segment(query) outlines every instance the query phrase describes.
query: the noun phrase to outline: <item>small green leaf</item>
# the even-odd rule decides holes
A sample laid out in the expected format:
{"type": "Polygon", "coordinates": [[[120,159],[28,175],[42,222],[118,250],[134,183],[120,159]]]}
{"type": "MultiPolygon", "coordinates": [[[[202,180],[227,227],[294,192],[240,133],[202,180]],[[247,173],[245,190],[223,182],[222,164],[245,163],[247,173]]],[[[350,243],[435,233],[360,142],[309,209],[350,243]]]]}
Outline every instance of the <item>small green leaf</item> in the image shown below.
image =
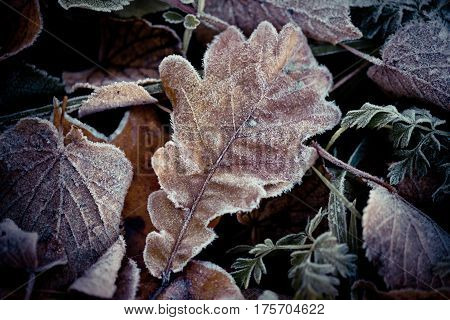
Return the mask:
{"type": "Polygon", "coordinates": [[[293,299],[321,299],[334,297],[338,295],[338,291],[336,288],[340,283],[339,279],[334,276],[335,268],[329,264],[320,264],[312,262],[308,259],[300,264],[292,267],[289,272],[289,276],[292,280],[292,286],[296,291],[293,299]]]}
{"type": "Polygon", "coordinates": [[[327,215],[327,211],[325,210],[320,209],[314,217],[308,223],[305,229],[306,234],[311,238],[313,238],[312,234],[317,228],[321,222],[323,218],[327,215]]]}
{"type": "Polygon", "coordinates": [[[301,233],[294,234],[290,234],[285,236],[281,238],[276,242],[276,246],[291,245],[303,245],[306,241],[307,237],[305,233],[303,232],[299,232],[301,233]]]}
{"type": "Polygon", "coordinates": [[[168,11],[163,14],[163,18],[164,18],[166,22],[174,24],[178,24],[183,22],[185,18],[180,14],[176,12],[172,11],[168,11]]]}
{"type": "Polygon", "coordinates": [[[195,1],[196,0],[179,0],[184,4],[193,4],[195,1]]]}
{"type": "Polygon", "coordinates": [[[195,15],[189,14],[185,16],[184,21],[184,27],[187,29],[193,30],[197,28],[200,23],[200,21],[195,15]]]}
{"type": "Polygon", "coordinates": [[[332,236],[331,232],[327,232],[322,234],[318,237],[314,243],[313,247],[314,253],[314,261],[318,263],[329,264],[336,268],[336,270],[341,276],[345,278],[350,277],[355,275],[356,271],[356,267],[355,262],[357,259],[356,255],[352,254],[349,254],[348,245],[343,243],[338,243],[336,238],[332,236]]]}

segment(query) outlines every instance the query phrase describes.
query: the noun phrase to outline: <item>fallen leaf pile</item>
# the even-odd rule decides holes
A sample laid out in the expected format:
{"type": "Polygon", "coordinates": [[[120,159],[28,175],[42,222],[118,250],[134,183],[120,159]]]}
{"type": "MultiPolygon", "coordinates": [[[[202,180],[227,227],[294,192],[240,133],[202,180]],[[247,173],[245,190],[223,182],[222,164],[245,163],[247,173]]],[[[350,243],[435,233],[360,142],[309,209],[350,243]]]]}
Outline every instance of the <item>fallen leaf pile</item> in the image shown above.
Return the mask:
{"type": "Polygon", "coordinates": [[[450,101],[449,3],[439,0],[150,0],[73,0],[41,1],[0,0],[0,299],[208,300],[213,299],[448,299],[450,295],[450,226],[446,210],[450,194],[450,170],[448,116],[450,101]]]}

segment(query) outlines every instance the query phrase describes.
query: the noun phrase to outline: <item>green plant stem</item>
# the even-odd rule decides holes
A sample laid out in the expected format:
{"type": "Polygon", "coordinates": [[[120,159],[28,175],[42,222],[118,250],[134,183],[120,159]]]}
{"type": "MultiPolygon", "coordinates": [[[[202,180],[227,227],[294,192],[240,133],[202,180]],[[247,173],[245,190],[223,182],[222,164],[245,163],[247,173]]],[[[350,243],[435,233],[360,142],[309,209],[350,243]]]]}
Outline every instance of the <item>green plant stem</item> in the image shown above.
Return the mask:
{"type": "Polygon", "coordinates": [[[193,31],[193,29],[188,29],[187,27],[184,31],[183,37],[183,41],[182,52],[185,57],[187,53],[187,52],[189,48],[190,41],[192,37],[193,31]]]}
{"type": "Polygon", "coordinates": [[[354,206],[337,188],[324,176],[322,174],[319,170],[314,167],[311,167],[312,169],[326,186],[330,189],[330,191],[334,193],[341,201],[348,210],[357,217],[361,219],[361,215],[359,212],[354,206]]]}
{"type": "Polygon", "coordinates": [[[340,127],[333,135],[327,145],[325,149],[326,150],[328,151],[336,141],[348,128],[346,127],[340,127]]]}
{"type": "Polygon", "coordinates": [[[201,15],[204,11],[205,6],[206,2],[206,0],[198,0],[197,5],[197,14],[201,15]]]}
{"type": "MultiPolygon", "coordinates": [[[[366,172],[360,170],[336,158],[320,146],[317,142],[313,141],[311,144],[312,147],[314,147],[320,156],[325,159],[337,166],[342,168],[347,171],[361,178],[374,182],[379,185],[384,187],[393,193],[396,193],[396,189],[392,186],[381,179],[377,177],[373,176],[366,172]]],[[[314,166],[313,169],[318,170],[314,168],[314,166]]]]}

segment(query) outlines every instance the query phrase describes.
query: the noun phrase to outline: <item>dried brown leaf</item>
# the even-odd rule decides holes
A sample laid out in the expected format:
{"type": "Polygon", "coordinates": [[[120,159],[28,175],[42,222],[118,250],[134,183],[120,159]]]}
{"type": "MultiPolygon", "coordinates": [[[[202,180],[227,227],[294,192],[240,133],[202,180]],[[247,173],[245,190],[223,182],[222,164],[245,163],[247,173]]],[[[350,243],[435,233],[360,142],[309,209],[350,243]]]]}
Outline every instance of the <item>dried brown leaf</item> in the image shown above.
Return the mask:
{"type": "Polygon", "coordinates": [[[174,133],[171,140],[162,148],[158,149],[152,159],[152,164],[163,191],[154,192],[149,198],[148,208],[153,224],[159,231],[148,234],[144,259],[152,275],[160,277],[164,269],[178,271],[205,246],[215,238],[214,232],[207,227],[211,220],[223,214],[250,211],[259,205],[260,199],[278,195],[291,188],[302,179],[305,171],[313,164],[317,157],[315,150],[301,143],[310,137],[331,128],[339,121],[340,113],[335,104],[325,100],[330,84],[329,70],[318,66],[300,29],[291,24],[284,27],[279,34],[269,22],[262,22],[247,41],[237,28],[231,27],[217,37],[204,55],[204,78],[200,77],[188,61],[178,56],[172,56],[165,59],[160,66],[161,78],[165,90],[173,105],[172,122],[174,133]]]}
{"type": "Polygon", "coordinates": [[[115,284],[122,261],[125,254],[126,247],[125,242],[121,235],[118,240],[100,257],[98,261],[85,271],[83,275],[75,280],[75,282],[70,285],[69,290],[77,291],[92,296],[102,298],[112,298],[117,288],[115,284]]]}
{"type": "Polygon", "coordinates": [[[367,257],[379,267],[379,272],[384,278],[385,282],[389,288],[399,289],[406,288],[429,289],[450,286],[450,276],[443,277],[432,269],[450,254],[450,235],[443,230],[432,220],[398,196],[381,187],[375,187],[371,192],[367,207],[364,209],[363,222],[363,234],[367,257]]]}
{"type": "Polygon", "coordinates": [[[347,2],[339,0],[316,0],[312,1],[308,0],[226,0],[222,1],[207,1],[205,9],[206,12],[242,29],[248,36],[258,25],[262,21],[267,20],[271,22],[277,29],[281,29],[286,23],[293,22],[298,24],[306,35],[317,40],[330,42],[334,44],[346,40],[361,38],[362,34],[352,23],[350,17],[350,9],[347,2]]]}
{"type": "Polygon", "coordinates": [[[368,76],[385,90],[395,95],[416,98],[438,105],[448,110],[450,106],[450,79],[449,75],[450,45],[448,28],[439,19],[427,22],[414,22],[404,27],[394,34],[386,44],[382,52],[383,63],[372,66],[368,71],[368,76]]]}
{"type": "Polygon", "coordinates": [[[381,291],[377,289],[375,285],[371,282],[362,280],[358,280],[360,281],[356,281],[352,287],[353,294],[355,294],[358,299],[377,300],[426,300],[433,299],[431,300],[442,299],[450,299],[450,288],[441,288],[434,290],[427,291],[414,289],[405,289],[386,291],[381,291]]]}
{"type": "Polygon", "coordinates": [[[147,104],[152,104],[157,102],[157,99],[153,98],[143,87],[135,83],[127,82],[119,82],[95,89],[93,93],[83,102],[78,112],[79,117],[83,117],[87,115],[108,110],[117,108],[135,106],[147,104]]]}
{"type": "Polygon", "coordinates": [[[42,28],[42,19],[38,0],[5,0],[7,1],[2,1],[0,13],[0,61],[16,54],[22,50],[32,45],[38,36],[42,28]]]}
{"type": "Polygon", "coordinates": [[[61,135],[51,122],[35,118],[24,118],[16,126],[4,132],[0,137],[0,177],[2,184],[0,191],[0,218],[11,218],[22,230],[39,233],[39,241],[46,245],[44,261],[55,261],[61,257],[61,251],[66,253],[69,264],[59,279],[61,285],[72,281],[98,260],[101,255],[118,239],[120,216],[126,192],[132,177],[131,165],[122,152],[115,147],[107,144],[90,142],[82,134],[80,130],[74,128],[65,136],[61,135]]]}
{"type": "Polygon", "coordinates": [[[147,201],[149,194],[160,189],[157,177],[151,166],[151,157],[158,148],[163,146],[169,137],[166,129],[163,125],[163,121],[154,108],[146,106],[138,106],[130,109],[126,122],[123,128],[110,143],[122,149],[132,165],[134,173],[132,181],[125,199],[122,217],[124,221],[125,233],[125,237],[127,244],[127,254],[132,257],[136,257],[140,267],[145,268],[142,262],[142,253],[144,249],[146,235],[154,229],[147,211],[147,201]]]}
{"type": "Polygon", "coordinates": [[[116,284],[117,289],[114,294],[114,300],[131,300],[135,299],[137,292],[139,284],[140,276],[140,270],[137,265],[136,262],[131,259],[127,259],[123,261],[122,266],[119,272],[118,278],[116,284]]]}
{"type": "Polygon", "coordinates": [[[218,266],[210,262],[198,261],[192,261],[185,269],[183,273],[178,276],[162,293],[158,298],[161,300],[231,300],[244,299],[239,289],[236,285],[233,278],[224,270],[218,266]]]}
{"type": "Polygon", "coordinates": [[[171,54],[177,53],[181,52],[181,47],[180,40],[174,31],[165,26],[152,25],[147,21],[143,19],[122,20],[116,19],[110,19],[105,22],[102,28],[98,61],[98,66],[83,71],[75,72],[64,72],[62,77],[66,86],[66,90],[70,92],[80,87],[85,87],[94,88],[113,83],[122,81],[143,83],[156,80],[159,77],[158,72],[158,67],[163,58],[171,54]]]}
{"type": "Polygon", "coordinates": [[[36,232],[28,232],[21,230],[11,219],[4,219],[0,224],[0,266],[4,266],[31,271],[35,270],[38,265],[37,249],[38,235],[36,232]]]}

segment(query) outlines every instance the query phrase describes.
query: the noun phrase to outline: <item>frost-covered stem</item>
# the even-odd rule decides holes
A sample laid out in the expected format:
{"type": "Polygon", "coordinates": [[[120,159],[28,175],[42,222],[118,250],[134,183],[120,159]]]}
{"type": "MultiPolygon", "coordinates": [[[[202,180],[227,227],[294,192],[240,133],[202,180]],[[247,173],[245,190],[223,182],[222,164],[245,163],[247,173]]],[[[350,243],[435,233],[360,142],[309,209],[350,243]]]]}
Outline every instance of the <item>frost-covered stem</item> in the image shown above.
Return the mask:
{"type": "Polygon", "coordinates": [[[337,166],[342,168],[347,171],[359,177],[376,183],[384,187],[393,193],[397,192],[395,188],[381,179],[377,177],[373,176],[350,165],[338,159],[329,153],[316,142],[314,140],[311,144],[312,147],[314,147],[320,156],[325,159],[337,166]]]}
{"type": "Polygon", "coordinates": [[[304,245],[279,245],[274,247],[274,250],[299,250],[310,249],[312,246],[312,244],[308,244],[304,245]]]}
{"type": "Polygon", "coordinates": [[[354,215],[359,218],[361,218],[361,214],[359,212],[354,206],[337,188],[324,176],[322,174],[319,170],[314,167],[311,167],[312,169],[317,175],[320,179],[329,189],[332,193],[336,195],[346,208],[354,215]]]}
{"type": "Polygon", "coordinates": [[[198,14],[202,14],[204,11],[206,0],[198,0],[197,5],[197,12],[198,14]]]}
{"type": "Polygon", "coordinates": [[[377,58],[365,53],[358,50],[345,44],[339,44],[348,51],[361,58],[373,64],[378,65],[382,65],[383,63],[383,61],[377,58]]]}
{"type": "Polygon", "coordinates": [[[348,128],[346,127],[340,127],[333,135],[327,145],[325,149],[328,151],[336,141],[348,128]]]}
{"type": "Polygon", "coordinates": [[[345,76],[334,85],[330,91],[331,92],[335,91],[337,89],[347,82],[360,72],[367,66],[370,64],[368,63],[370,62],[366,61],[365,62],[353,71],[351,72],[345,76]]]}
{"type": "Polygon", "coordinates": [[[184,56],[186,56],[189,46],[190,41],[192,37],[193,31],[193,29],[190,29],[186,28],[183,35],[183,44],[182,52],[184,56]]]}
{"type": "Polygon", "coordinates": [[[26,288],[24,300],[29,300],[33,291],[35,282],[35,273],[33,272],[29,272],[29,276],[26,288]]]}

